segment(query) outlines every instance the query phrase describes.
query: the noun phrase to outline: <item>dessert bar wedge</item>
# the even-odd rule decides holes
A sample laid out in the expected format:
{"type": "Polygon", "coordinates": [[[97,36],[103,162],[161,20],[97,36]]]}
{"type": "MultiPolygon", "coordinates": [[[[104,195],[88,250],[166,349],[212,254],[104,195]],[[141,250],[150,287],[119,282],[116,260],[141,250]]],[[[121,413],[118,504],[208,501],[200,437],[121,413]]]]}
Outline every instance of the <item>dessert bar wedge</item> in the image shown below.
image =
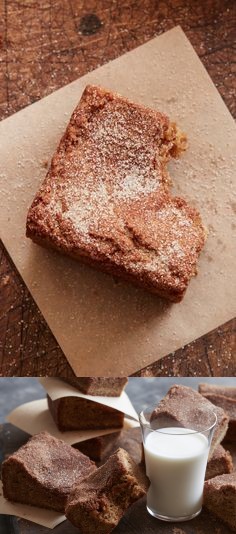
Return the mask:
{"type": "Polygon", "coordinates": [[[205,231],[202,225],[199,213],[180,198],[171,198],[169,191],[169,177],[166,166],[170,157],[178,157],[186,147],[186,138],[166,116],[156,111],[134,103],[119,95],[95,86],[87,86],[53,157],[49,171],[28,212],[26,230],[27,236],[40,245],[53,248],[76,259],[83,261],[99,269],[130,281],[150,291],[173,301],[181,300],[192,276],[196,275],[196,264],[205,240],[205,231]]]}
{"type": "Polygon", "coordinates": [[[212,512],[227,525],[231,528],[233,532],[236,532],[236,472],[233,473],[219,476],[205,482],[204,489],[204,506],[211,512],[212,512]]]}
{"type": "Polygon", "coordinates": [[[141,463],[144,459],[141,433],[140,428],[131,428],[133,429],[123,430],[110,434],[93,438],[79,443],[75,445],[78,449],[93,460],[104,463],[118,448],[122,448],[126,450],[137,464],[141,463]]]}
{"type": "Polygon", "coordinates": [[[228,414],[229,418],[229,425],[227,433],[225,437],[225,441],[232,441],[236,442],[236,387],[216,386],[218,385],[204,384],[204,383],[199,385],[199,391],[201,394],[215,405],[222,408],[228,414]]]}
{"type": "Polygon", "coordinates": [[[218,395],[232,399],[236,399],[236,385],[235,387],[231,386],[226,386],[213,384],[205,383],[200,383],[198,388],[199,392],[200,393],[204,396],[213,395],[217,396],[218,395]]]}
{"type": "Polygon", "coordinates": [[[47,397],[49,409],[54,420],[57,426],[60,431],[96,429],[117,428],[123,427],[124,413],[99,403],[82,398],[69,396],[60,398],[53,401],[48,395],[47,397]]]}
{"type": "Polygon", "coordinates": [[[230,474],[233,470],[233,463],[232,458],[230,452],[226,450],[219,444],[214,451],[213,455],[209,460],[207,464],[206,474],[205,479],[207,480],[220,475],[225,474],[230,474]]]}
{"type": "Polygon", "coordinates": [[[2,464],[2,473],[3,491],[4,497],[8,500],[30,505],[49,509],[64,513],[67,499],[75,484],[78,485],[81,479],[93,472],[97,469],[94,463],[86,456],[61,440],[55,438],[45,431],[30,438],[28,442],[17,451],[8,457],[2,464]]]}
{"type": "Polygon", "coordinates": [[[129,506],[144,495],[148,486],[148,482],[145,476],[126,451],[122,449],[118,449],[115,454],[110,457],[108,461],[93,474],[84,479],[81,485],[72,492],[68,500],[66,511],[66,516],[75,526],[79,528],[81,534],[108,534],[114,529],[129,506]]]}
{"type": "Polygon", "coordinates": [[[86,394],[98,396],[110,396],[114,397],[116,396],[120,396],[124,388],[128,381],[128,378],[117,377],[113,378],[99,377],[73,377],[71,378],[60,378],[64,381],[68,383],[83,393],[86,394]]]}
{"type": "Polygon", "coordinates": [[[86,440],[77,443],[73,445],[76,448],[96,462],[103,462],[111,448],[116,445],[119,436],[120,436],[121,432],[119,431],[117,432],[113,432],[110,434],[99,436],[86,440]]]}
{"type": "Polygon", "coordinates": [[[160,402],[151,415],[152,427],[157,428],[171,426],[171,422],[178,423],[183,427],[187,426],[189,428],[190,421],[192,422],[193,428],[200,431],[204,428],[207,428],[209,420],[209,409],[217,415],[217,421],[213,435],[209,458],[212,456],[215,449],[223,439],[227,431],[229,418],[222,409],[213,405],[213,404],[192,388],[180,385],[173,385],[170,389],[165,397],[160,402]]]}
{"type": "Polygon", "coordinates": [[[108,460],[110,455],[114,454],[117,449],[120,448],[124,449],[139,466],[142,463],[144,463],[144,452],[142,442],[142,437],[140,427],[127,430],[122,430],[117,437],[116,443],[112,442],[111,441],[104,453],[102,460],[103,463],[108,460]]]}

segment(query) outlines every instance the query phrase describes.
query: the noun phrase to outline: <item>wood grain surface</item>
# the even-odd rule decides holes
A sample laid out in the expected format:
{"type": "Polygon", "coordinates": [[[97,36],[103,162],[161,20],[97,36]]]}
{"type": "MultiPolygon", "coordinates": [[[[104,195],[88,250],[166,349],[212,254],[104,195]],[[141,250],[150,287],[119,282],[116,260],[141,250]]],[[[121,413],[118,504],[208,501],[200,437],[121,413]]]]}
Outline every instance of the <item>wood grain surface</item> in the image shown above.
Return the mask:
{"type": "MultiPolygon", "coordinates": [[[[118,525],[114,530],[114,534],[155,534],[158,532],[160,534],[230,534],[231,531],[213,515],[204,510],[197,518],[189,522],[172,524],[159,521],[150,516],[146,510],[146,500],[144,498],[134,504],[128,511],[118,525]]],[[[4,424],[0,429],[0,454],[3,459],[16,450],[27,441],[29,436],[25,433],[9,424],[4,424]]],[[[4,534],[48,534],[50,530],[26,520],[7,517],[0,516],[0,533],[1,527],[5,527],[4,534]]],[[[67,521],[52,530],[56,534],[79,534],[79,530],[67,521]]],[[[233,455],[234,465],[236,465],[236,455],[235,446],[227,444],[224,446],[229,449],[233,455]]]]}
{"type": "MultiPolygon", "coordinates": [[[[232,0],[113,0],[88,1],[72,0],[28,0],[21,2],[10,0],[3,0],[0,4],[0,119],[6,117],[112,59],[117,57],[176,25],[181,25],[204,64],[232,114],[236,118],[236,101],[235,97],[236,81],[235,70],[236,48],[235,38],[236,16],[236,2],[232,0]]],[[[0,243],[0,376],[72,376],[73,372],[37,307],[2,245],[0,243]]],[[[233,320],[136,374],[144,376],[232,376],[236,374],[236,321],[233,320]],[[199,357],[192,359],[193,351],[199,357]]]]}

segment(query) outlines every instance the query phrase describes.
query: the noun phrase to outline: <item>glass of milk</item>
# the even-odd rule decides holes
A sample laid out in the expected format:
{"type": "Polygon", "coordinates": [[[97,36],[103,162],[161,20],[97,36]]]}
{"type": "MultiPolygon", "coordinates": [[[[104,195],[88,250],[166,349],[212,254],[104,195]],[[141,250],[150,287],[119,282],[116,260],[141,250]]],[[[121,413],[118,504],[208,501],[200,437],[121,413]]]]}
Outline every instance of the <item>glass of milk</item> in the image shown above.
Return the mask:
{"type": "Polygon", "coordinates": [[[150,481],[150,485],[147,495],[147,510],[152,516],[165,521],[186,521],[195,517],[201,512],[205,474],[211,441],[217,418],[213,411],[209,410],[209,413],[201,414],[200,421],[194,423],[189,411],[189,423],[186,424],[186,413],[184,426],[167,416],[159,422],[158,420],[151,421],[152,407],[140,413],[140,422],[142,431],[146,468],[146,473],[150,481]]]}

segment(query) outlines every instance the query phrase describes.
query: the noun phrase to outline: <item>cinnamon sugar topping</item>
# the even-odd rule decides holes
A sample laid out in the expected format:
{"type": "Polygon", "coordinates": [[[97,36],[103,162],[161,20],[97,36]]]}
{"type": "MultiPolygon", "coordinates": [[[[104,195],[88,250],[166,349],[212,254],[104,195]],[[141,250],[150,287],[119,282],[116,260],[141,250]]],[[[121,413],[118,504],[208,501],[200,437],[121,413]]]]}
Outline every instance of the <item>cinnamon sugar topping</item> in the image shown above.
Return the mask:
{"type": "Polygon", "coordinates": [[[171,156],[177,157],[186,147],[186,138],[166,116],[158,112],[133,103],[120,96],[90,85],[84,92],[80,102],[73,114],[66,132],[52,161],[51,168],[29,211],[27,222],[27,235],[36,241],[56,248],[105,270],[132,280],[172,300],[180,300],[190,279],[196,272],[196,261],[206,238],[198,213],[183,200],[171,197],[169,191],[169,178],[166,165],[171,156]]]}

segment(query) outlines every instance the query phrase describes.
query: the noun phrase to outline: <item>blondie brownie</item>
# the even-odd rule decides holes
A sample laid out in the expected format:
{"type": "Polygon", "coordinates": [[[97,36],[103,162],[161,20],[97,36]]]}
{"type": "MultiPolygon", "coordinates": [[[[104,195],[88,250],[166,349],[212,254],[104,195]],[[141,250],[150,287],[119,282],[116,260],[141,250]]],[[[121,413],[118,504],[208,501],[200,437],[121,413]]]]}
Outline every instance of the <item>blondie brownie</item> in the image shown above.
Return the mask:
{"type": "Polygon", "coordinates": [[[219,518],[227,525],[231,528],[233,532],[236,532],[236,472],[233,473],[219,476],[205,482],[204,487],[204,506],[211,512],[212,512],[219,518]]]}
{"type": "Polygon", "coordinates": [[[116,377],[112,378],[102,377],[79,377],[65,378],[59,377],[64,381],[76,388],[80,391],[85,394],[99,396],[110,396],[114,397],[116,396],[120,396],[124,388],[128,381],[128,378],[116,377]]]}
{"type": "Polygon", "coordinates": [[[64,514],[67,499],[75,484],[78,485],[82,478],[97,470],[95,464],[86,456],[61,440],[55,438],[46,432],[42,432],[34,436],[24,445],[17,451],[8,457],[2,464],[2,473],[3,491],[4,497],[8,500],[39,507],[55,510],[64,514]]]}
{"type": "Polygon", "coordinates": [[[69,396],[60,398],[53,401],[48,395],[47,397],[49,409],[54,420],[57,426],[60,431],[96,429],[117,428],[121,428],[123,425],[124,417],[124,413],[99,403],[82,398],[69,396]]]}
{"type": "Polygon", "coordinates": [[[232,458],[230,452],[226,450],[219,444],[214,451],[213,455],[209,460],[207,464],[206,474],[205,479],[207,480],[219,475],[232,473],[233,469],[233,463],[232,458]]]}
{"type": "Polygon", "coordinates": [[[49,171],[28,212],[26,228],[26,235],[40,245],[52,248],[104,271],[123,278],[172,301],[181,301],[192,276],[196,275],[196,264],[205,240],[205,233],[199,213],[182,199],[171,197],[169,189],[169,177],[166,166],[170,157],[178,157],[186,147],[186,137],[164,114],[134,103],[119,95],[95,86],[87,86],[53,157],[49,171]]]}
{"type": "Polygon", "coordinates": [[[109,459],[106,463],[97,470],[96,474],[87,477],[83,481],[71,494],[68,500],[66,511],[66,517],[80,530],[81,534],[108,534],[114,529],[129,506],[144,495],[148,486],[148,481],[145,475],[131,458],[127,452],[122,449],[118,449],[109,459]]]}
{"type": "Polygon", "coordinates": [[[209,457],[211,457],[215,449],[222,441],[227,431],[229,418],[222,408],[214,406],[213,404],[192,388],[180,385],[173,385],[170,389],[165,397],[160,402],[151,415],[151,423],[154,428],[159,428],[169,426],[173,423],[184,427],[191,428],[191,423],[195,431],[200,431],[209,426],[209,413],[214,412],[217,417],[217,420],[214,431],[212,441],[209,457]]]}
{"type": "Polygon", "coordinates": [[[225,437],[225,441],[231,441],[236,442],[236,387],[231,387],[206,384],[203,383],[199,385],[199,391],[201,394],[215,405],[222,408],[228,414],[229,418],[229,425],[227,433],[225,437]]]}
{"type": "Polygon", "coordinates": [[[122,448],[126,450],[137,464],[141,463],[144,459],[141,432],[139,427],[126,430],[122,429],[121,431],[106,435],[100,436],[87,440],[81,442],[75,445],[80,451],[95,461],[104,463],[118,448],[122,448]]]}

